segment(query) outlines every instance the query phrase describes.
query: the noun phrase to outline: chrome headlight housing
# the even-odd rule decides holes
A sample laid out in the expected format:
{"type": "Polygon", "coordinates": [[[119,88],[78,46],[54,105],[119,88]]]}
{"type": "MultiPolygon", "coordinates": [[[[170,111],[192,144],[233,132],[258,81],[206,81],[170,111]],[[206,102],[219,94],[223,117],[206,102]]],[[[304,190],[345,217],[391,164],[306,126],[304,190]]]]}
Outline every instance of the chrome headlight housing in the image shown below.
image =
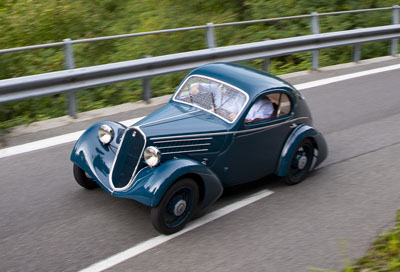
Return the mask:
{"type": "Polygon", "coordinates": [[[159,164],[161,156],[161,152],[155,147],[153,146],[149,146],[145,149],[144,154],[144,159],[147,164],[151,167],[153,167],[159,164]]]}
{"type": "Polygon", "coordinates": [[[112,140],[114,136],[114,133],[112,129],[109,125],[104,124],[99,127],[98,134],[99,140],[104,144],[109,144],[112,140]]]}

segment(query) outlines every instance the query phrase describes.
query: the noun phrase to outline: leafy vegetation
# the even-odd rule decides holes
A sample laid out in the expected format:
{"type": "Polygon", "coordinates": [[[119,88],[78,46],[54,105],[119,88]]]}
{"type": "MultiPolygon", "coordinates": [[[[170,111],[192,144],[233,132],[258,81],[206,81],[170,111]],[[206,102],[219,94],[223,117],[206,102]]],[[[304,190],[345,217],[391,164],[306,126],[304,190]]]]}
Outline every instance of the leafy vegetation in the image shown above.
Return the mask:
{"type": "MultiPolygon", "coordinates": [[[[396,222],[396,226],[392,229],[379,235],[377,239],[368,251],[366,255],[355,263],[352,264],[349,259],[344,261],[345,268],[342,272],[400,272],[400,209],[397,213],[396,222]]],[[[337,270],[332,270],[321,268],[313,267],[308,268],[312,271],[331,272],[340,272],[337,270]]]]}
{"type": "MultiPolygon", "coordinates": [[[[316,11],[324,12],[392,6],[398,2],[394,0],[238,0],[229,1],[209,0],[195,0],[191,1],[175,0],[158,1],[154,0],[56,0],[52,1],[34,0],[0,0],[0,45],[0,49],[63,41],[64,38],[79,39],[198,25],[203,25],[209,22],[219,23],[306,14],[316,11]]],[[[155,56],[206,48],[206,43],[204,30],[188,31],[73,45],[76,67],[81,67],[141,58],[145,55],[155,56]]],[[[216,28],[216,43],[220,46],[310,34],[310,19],[297,19],[277,22],[216,28]]],[[[64,69],[63,47],[54,47],[21,52],[0,54],[0,79],[30,75],[60,70],[64,69]]],[[[20,124],[66,115],[66,95],[51,96],[3,104],[0,105],[0,129],[8,128],[20,124]]],[[[78,92],[78,111],[84,111],[137,100],[141,98],[141,80],[137,80],[78,92]]],[[[389,24],[391,23],[391,11],[386,11],[320,17],[321,32],[335,31],[389,24]]],[[[302,53],[274,58],[271,63],[271,72],[277,74],[310,69],[310,53],[302,53]]],[[[320,59],[321,66],[351,61],[352,47],[321,50],[320,59]]],[[[183,73],[157,77],[152,80],[153,96],[171,93],[182,78],[183,73]]],[[[388,55],[388,42],[379,42],[363,46],[363,58],[388,55]]],[[[261,69],[262,59],[246,63],[261,69]]]]}

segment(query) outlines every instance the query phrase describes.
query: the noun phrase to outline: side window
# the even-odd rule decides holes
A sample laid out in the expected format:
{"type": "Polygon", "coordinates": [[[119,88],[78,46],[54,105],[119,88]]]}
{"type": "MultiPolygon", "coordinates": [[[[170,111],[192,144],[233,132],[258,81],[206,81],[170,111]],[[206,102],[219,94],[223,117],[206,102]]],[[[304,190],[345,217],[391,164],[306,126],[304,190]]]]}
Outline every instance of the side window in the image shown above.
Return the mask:
{"type": "Polygon", "coordinates": [[[282,93],[280,99],[280,105],[277,112],[277,117],[285,116],[289,114],[290,114],[291,110],[291,103],[289,97],[284,93],[282,93]]]}
{"type": "Polygon", "coordinates": [[[291,110],[291,105],[289,97],[285,93],[281,93],[277,92],[278,93],[271,93],[267,95],[261,97],[253,104],[248,113],[245,119],[245,123],[251,123],[264,120],[271,119],[284,116],[289,114],[291,110]]]}

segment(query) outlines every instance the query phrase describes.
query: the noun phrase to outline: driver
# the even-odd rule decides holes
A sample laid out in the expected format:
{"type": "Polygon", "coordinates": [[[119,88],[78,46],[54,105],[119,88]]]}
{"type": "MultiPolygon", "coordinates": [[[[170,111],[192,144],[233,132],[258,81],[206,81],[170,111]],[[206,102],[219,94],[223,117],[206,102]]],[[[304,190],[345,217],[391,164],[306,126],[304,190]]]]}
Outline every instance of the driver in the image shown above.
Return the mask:
{"type": "Polygon", "coordinates": [[[213,83],[195,83],[190,85],[190,94],[195,96],[201,93],[208,93],[212,95],[212,111],[232,121],[234,120],[245,102],[245,97],[236,91],[229,87],[223,84],[213,83]],[[222,113],[223,111],[227,112],[228,116],[222,113]]]}
{"type": "Polygon", "coordinates": [[[267,119],[274,117],[278,107],[280,99],[280,94],[278,93],[271,93],[273,94],[266,95],[259,98],[250,109],[245,119],[245,123],[255,122],[267,119]]]}

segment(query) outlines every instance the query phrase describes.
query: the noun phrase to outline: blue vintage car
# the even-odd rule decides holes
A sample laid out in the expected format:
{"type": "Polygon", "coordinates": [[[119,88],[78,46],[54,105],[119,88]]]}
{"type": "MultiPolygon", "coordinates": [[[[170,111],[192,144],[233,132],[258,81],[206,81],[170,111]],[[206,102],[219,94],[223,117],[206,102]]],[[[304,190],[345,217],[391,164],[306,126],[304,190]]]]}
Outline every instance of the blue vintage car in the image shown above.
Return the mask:
{"type": "Polygon", "coordinates": [[[133,199],[151,207],[152,224],[160,233],[169,234],[179,231],[197,210],[206,208],[219,198],[224,188],[256,180],[271,174],[279,175],[289,185],[297,184],[305,178],[307,173],[323,161],[327,155],[327,146],[322,134],[312,127],[312,120],[309,109],[303,96],[290,84],[272,75],[254,69],[234,64],[216,63],[202,66],[189,73],[165,106],[129,127],[115,122],[106,121],[95,124],[85,131],[76,143],[71,154],[74,176],[78,184],[87,189],[93,189],[99,186],[114,196],[133,199]]]}

